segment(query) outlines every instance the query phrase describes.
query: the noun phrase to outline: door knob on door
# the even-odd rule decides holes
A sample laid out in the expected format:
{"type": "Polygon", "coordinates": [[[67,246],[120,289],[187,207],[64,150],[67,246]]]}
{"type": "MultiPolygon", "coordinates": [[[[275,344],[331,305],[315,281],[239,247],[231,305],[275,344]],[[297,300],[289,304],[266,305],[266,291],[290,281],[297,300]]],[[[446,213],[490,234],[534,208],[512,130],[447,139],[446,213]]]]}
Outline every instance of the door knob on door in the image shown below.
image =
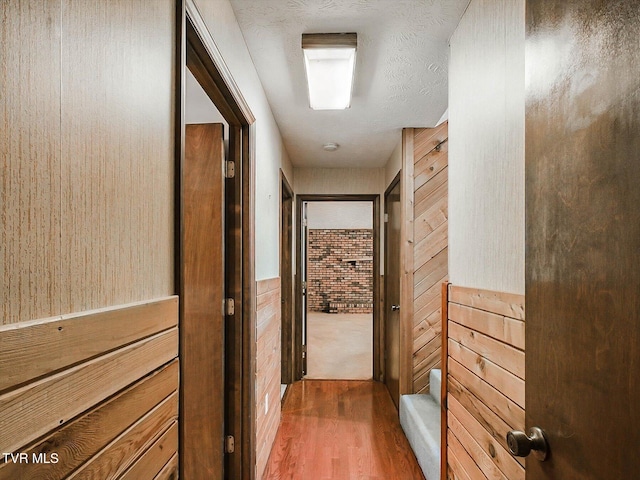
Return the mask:
{"type": "Polygon", "coordinates": [[[537,427],[531,427],[528,437],[524,432],[514,430],[507,432],[506,439],[510,452],[513,456],[526,457],[532,452],[537,459],[544,462],[548,456],[549,450],[547,441],[543,431],[537,427]]]}
{"type": "Polygon", "coordinates": [[[398,305],[392,305],[391,307],[391,311],[398,311],[400,310],[400,306],[398,305]]]}

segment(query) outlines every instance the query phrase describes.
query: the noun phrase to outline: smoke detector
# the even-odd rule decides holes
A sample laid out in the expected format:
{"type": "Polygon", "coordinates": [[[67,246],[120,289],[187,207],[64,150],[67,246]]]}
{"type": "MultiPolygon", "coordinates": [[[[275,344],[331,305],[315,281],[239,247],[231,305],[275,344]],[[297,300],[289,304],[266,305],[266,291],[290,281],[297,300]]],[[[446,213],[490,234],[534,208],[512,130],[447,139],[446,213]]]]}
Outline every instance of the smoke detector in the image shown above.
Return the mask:
{"type": "Polygon", "coordinates": [[[331,152],[335,151],[339,148],[339,144],[335,143],[327,143],[323,145],[323,149],[326,151],[331,152]]]}

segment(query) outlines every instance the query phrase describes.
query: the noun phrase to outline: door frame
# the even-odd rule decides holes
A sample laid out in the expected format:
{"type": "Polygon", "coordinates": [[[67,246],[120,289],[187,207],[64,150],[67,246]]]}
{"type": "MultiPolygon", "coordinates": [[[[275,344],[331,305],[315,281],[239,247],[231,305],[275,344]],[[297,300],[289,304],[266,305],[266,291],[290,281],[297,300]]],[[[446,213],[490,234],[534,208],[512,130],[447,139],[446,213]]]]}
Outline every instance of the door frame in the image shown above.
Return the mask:
{"type": "Polygon", "coordinates": [[[302,210],[304,202],[341,201],[371,201],[373,208],[373,336],[373,379],[379,380],[381,375],[381,351],[380,290],[380,194],[308,194],[306,195],[296,195],[296,209],[295,220],[296,232],[295,236],[296,248],[295,304],[294,343],[293,347],[295,380],[302,379],[303,364],[302,353],[302,318],[303,314],[302,287],[302,248],[300,240],[302,236],[302,210]]]}
{"type": "Polygon", "coordinates": [[[294,228],[293,220],[294,200],[294,192],[282,169],[280,169],[280,220],[279,237],[281,293],[281,383],[290,384],[294,382],[294,359],[293,355],[294,333],[294,291],[293,262],[294,228]],[[285,211],[285,201],[290,204],[285,211]]]}
{"type": "MultiPolygon", "coordinates": [[[[176,8],[176,110],[175,127],[176,131],[175,158],[175,282],[178,295],[183,297],[184,285],[182,276],[183,254],[181,239],[183,228],[181,211],[182,185],[182,167],[185,149],[185,75],[187,66],[229,125],[229,151],[227,159],[235,162],[235,177],[225,181],[225,296],[235,299],[235,314],[227,317],[225,329],[225,410],[224,419],[226,434],[235,436],[235,452],[225,456],[225,473],[226,478],[253,479],[255,475],[256,456],[255,451],[256,425],[255,398],[256,324],[255,249],[255,118],[216,45],[196,5],[194,0],[178,0],[176,8]]],[[[184,401],[181,387],[180,402],[180,472],[182,477],[183,469],[184,422],[182,416],[184,401]]],[[[180,351],[190,348],[185,338],[180,334],[180,351]]],[[[180,305],[180,323],[184,314],[180,305]]],[[[219,447],[224,448],[222,438],[219,447]]],[[[181,371],[186,367],[181,362],[181,371]]]]}
{"type": "MultiPolygon", "coordinates": [[[[401,181],[401,172],[398,173],[389,184],[385,190],[382,201],[383,203],[382,207],[385,218],[383,229],[384,229],[383,251],[384,273],[384,280],[382,292],[382,303],[384,307],[381,317],[380,334],[380,358],[380,382],[386,382],[386,364],[385,360],[387,355],[386,348],[386,340],[385,336],[387,320],[387,312],[390,306],[386,302],[387,295],[386,295],[388,284],[388,267],[387,263],[388,236],[387,227],[388,223],[386,218],[387,212],[387,197],[391,192],[401,181]]],[[[400,356],[402,356],[402,350],[400,350],[400,356]]],[[[401,244],[397,246],[401,249],[401,244]]],[[[397,280],[400,284],[400,279],[397,280]]]]}

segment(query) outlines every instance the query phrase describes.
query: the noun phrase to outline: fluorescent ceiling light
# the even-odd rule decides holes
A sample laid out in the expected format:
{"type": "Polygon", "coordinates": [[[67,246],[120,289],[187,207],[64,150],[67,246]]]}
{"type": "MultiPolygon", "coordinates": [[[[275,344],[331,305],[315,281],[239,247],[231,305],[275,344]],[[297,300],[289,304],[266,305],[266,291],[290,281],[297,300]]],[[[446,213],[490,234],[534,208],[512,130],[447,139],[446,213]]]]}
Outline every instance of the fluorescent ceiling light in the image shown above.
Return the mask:
{"type": "Polygon", "coordinates": [[[357,38],[355,33],[344,33],[342,34],[302,34],[302,43],[308,87],[310,107],[315,110],[334,110],[350,108],[355,65],[357,38]]]}

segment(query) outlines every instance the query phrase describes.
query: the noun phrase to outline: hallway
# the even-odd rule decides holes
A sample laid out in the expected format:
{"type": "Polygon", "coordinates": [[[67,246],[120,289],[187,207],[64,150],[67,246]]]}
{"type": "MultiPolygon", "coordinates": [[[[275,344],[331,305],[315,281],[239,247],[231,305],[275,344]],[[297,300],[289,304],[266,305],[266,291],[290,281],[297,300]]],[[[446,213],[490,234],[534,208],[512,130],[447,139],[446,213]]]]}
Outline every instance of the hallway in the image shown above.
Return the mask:
{"type": "Polygon", "coordinates": [[[331,381],[305,380],[292,384],[289,388],[284,401],[281,424],[263,478],[267,480],[284,479],[290,480],[369,479],[387,480],[391,479],[416,480],[424,478],[399,423],[397,414],[387,390],[383,384],[371,381],[331,381]]]}

